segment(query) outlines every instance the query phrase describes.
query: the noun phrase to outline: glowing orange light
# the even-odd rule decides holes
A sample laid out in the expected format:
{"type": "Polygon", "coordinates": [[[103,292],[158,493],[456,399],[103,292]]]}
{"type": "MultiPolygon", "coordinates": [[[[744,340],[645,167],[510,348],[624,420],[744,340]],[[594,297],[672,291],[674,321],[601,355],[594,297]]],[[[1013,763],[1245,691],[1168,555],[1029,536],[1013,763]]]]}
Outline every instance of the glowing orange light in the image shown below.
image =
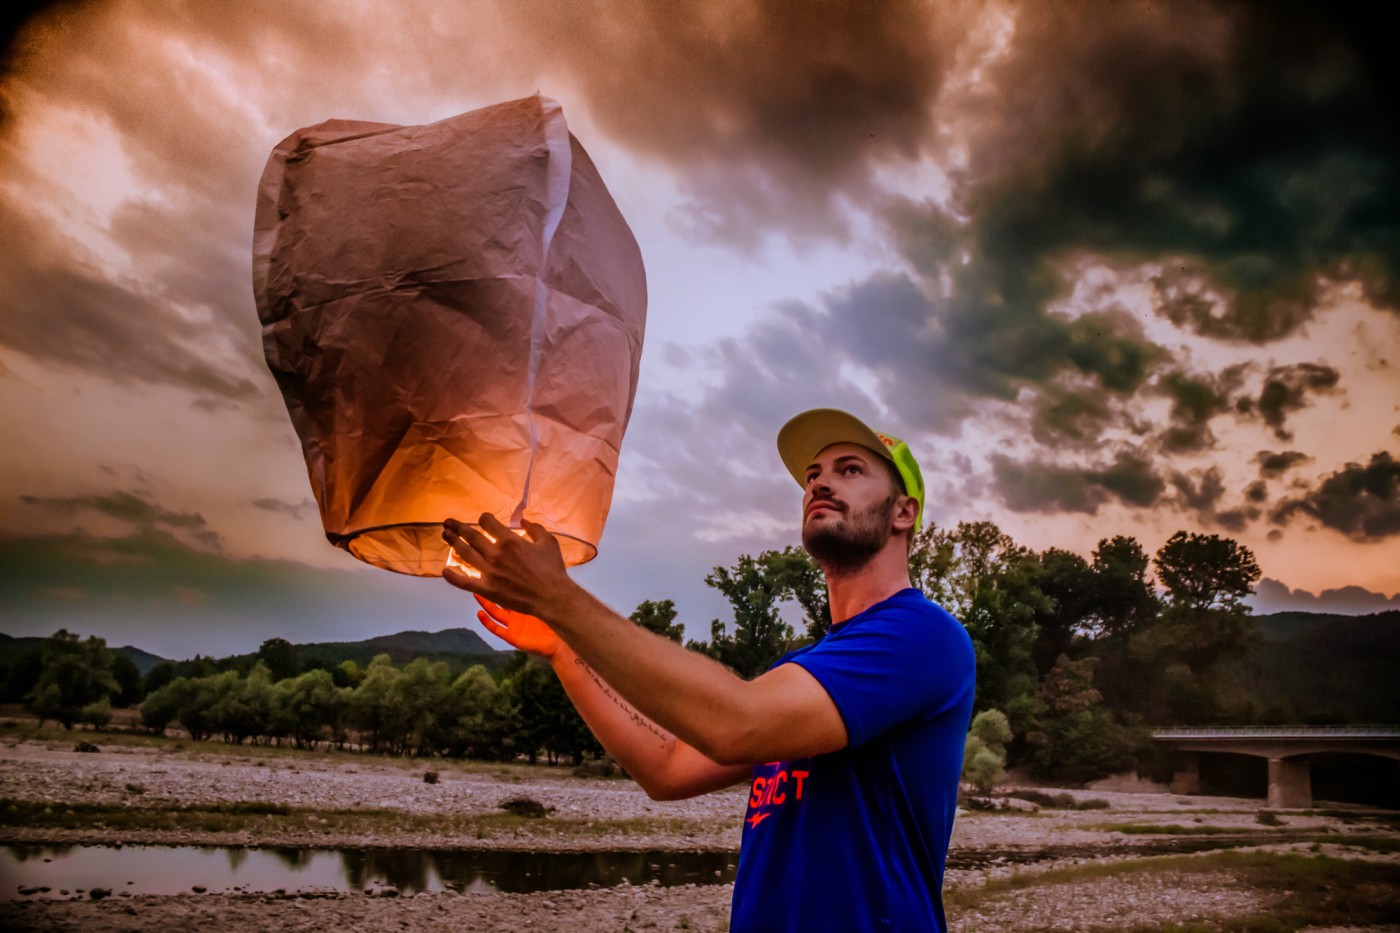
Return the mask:
{"type": "MultiPolygon", "coordinates": [[[[446,567],[458,569],[470,578],[478,579],[482,576],[478,569],[462,560],[453,549],[449,548],[446,567]]],[[[477,530],[492,543],[496,543],[496,538],[482,529],[477,530]]],[[[526,533],[524,529],[511,529],[516,535],[524,537],[526,533]]]]}

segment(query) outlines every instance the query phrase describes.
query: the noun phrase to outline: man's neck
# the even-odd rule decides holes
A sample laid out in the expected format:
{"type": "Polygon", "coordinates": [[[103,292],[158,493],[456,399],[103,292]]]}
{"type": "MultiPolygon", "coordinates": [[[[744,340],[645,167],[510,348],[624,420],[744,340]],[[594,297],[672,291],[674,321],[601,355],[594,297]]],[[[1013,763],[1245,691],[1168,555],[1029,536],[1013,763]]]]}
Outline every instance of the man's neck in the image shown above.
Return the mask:
{"type": "Polygon", "coordinates": [[[832,625],[839,624],[898,592],[911,586],[907,550],[903,542],[892,538],[890,543],[864,565],[855,570],[844,571],[839,568],[823,567],[826,577],[832,625]]]}

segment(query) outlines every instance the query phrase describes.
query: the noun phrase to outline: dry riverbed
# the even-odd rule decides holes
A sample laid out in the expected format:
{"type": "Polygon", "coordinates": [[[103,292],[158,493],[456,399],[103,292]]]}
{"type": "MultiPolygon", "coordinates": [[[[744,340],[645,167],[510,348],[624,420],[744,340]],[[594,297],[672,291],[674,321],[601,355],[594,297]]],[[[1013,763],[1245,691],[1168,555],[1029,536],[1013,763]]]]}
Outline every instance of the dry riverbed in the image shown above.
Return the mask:
{"type": "MultiPolygon", "coordinates": [[[[679,803],[653,803],[626,779],[576,776],[568,767],[407,762],[357,756],[95,736],[100,753],[76,753],[73,738],[37,736],[11,728],[0,746],[0,843],[27,844],[271,846],[554,852],[737,850],[746,789],[738,788],[679,803]],[[532,817],[500,809],[513,797],[537,801],[548,815],[532,817]]],[[[1254,800],[1075,790],[1050,807],[1012,800],[1015,809],[963,812],[956,825],[947,881],[949,920],[955,930],[1163,930],[1256,929],[1341,929],[1400,930],[1400,825],[1394,813],[1354,808],[1268,813],[1254,800]]],[[[512,929],[559,930],[726,929],[731,885],[633,885],[523,894],[440,891],[393,897],[387,892],[198,893],[61,900],[24,895],[0,877],[0,928],[29,930],[319,930],[342,926],[365,930],[512,929]]]]}

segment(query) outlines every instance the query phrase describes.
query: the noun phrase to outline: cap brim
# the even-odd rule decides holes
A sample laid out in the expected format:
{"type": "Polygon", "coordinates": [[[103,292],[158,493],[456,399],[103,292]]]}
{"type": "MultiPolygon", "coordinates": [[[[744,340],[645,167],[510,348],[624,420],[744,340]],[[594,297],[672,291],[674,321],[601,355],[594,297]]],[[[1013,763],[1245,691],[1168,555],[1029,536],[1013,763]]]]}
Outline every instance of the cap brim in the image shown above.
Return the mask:
{"type": "Polygon", "coordinates": [[[777,447],[783,463],[798,484],[806,486],[806,470],[822,450],[834,444],[851,443],[866,447],[893,462],[893,458],[886,446],[877,434],[857,418],[843,411],[832,409],[815,409],[800,414],[788,421],[780,430],[777,437],[777,447]]]}

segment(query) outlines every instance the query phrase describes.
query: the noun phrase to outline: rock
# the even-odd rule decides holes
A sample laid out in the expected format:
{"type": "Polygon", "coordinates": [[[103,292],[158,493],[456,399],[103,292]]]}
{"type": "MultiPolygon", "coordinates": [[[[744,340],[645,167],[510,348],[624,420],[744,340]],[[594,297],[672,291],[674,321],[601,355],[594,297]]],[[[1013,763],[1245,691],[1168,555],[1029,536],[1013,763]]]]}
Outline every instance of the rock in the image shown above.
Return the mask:
{"type": "Polygon", "coordinates": [[[191,889],[194,893],[201,894],[206,893],[207,889],[204,885],[193,885],[191,889]]]}
{"type": "Polygon", "coordinates": [[[435,771],[426,771],[423,776],[424,783],[431,784],[439,784],[439,773],[435,771]]]}
{"type": "Polygon", "coordinates": [[[95,887],[88,892],[89,899],[95,900],[99,900],[109,896],[113,893],[108,889],[99,887],[95,887]]]}
{"type": "Polygon", "coordinates": [[[96,745],[85,741],[79,741],[74,748],[74,752],[87,753],[97,753],[102,750],[96,745]]]}

